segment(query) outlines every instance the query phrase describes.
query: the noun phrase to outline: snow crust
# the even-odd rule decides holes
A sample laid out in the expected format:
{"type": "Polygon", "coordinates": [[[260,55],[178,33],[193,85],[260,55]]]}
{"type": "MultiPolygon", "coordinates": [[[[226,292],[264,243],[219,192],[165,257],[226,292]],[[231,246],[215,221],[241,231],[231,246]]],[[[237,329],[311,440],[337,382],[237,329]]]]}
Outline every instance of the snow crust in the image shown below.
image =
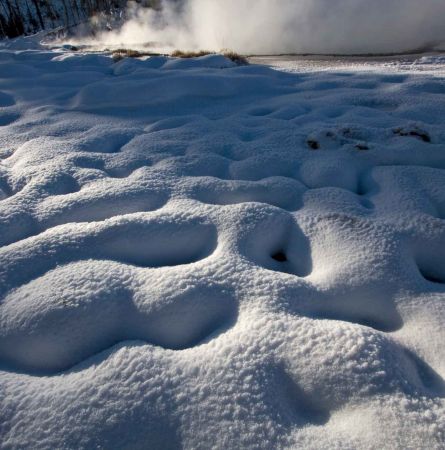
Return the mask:
{"type": "MultiPolygon", "coordinates": [[[[445,77],[395,66],[372,70],[277,70],[264,66],[237,66],[219,55],[184,61],[160,57],[116,62],[104,55],[15,49],[8,44],[0,54],[0,448],[219,449],[299,448],[312,449],[443,449],[445,434],[445,334],[445,77]]],[[[431,57],[418,63],[431,66],[431,57]]]]}

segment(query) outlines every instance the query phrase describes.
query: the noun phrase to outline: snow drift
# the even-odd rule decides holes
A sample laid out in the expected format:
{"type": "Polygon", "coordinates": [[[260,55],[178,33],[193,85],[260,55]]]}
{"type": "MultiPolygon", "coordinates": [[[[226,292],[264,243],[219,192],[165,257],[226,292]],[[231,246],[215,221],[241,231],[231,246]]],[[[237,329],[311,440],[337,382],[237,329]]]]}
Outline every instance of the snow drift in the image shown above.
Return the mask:
{"type": "Polygon", "coordinates": [[[115,61],[106,55],[20,49],[28,40],[22,38],[19,49],[0,45],[0,449],[214,450],[358,449],[443,450],[445,423],[445,162],[445,67],[441,58],[420,59],[409,66],[287,73],[256,65],[239,66],[217,54],[189,60],[164,57],[115,61]]]}
{"type": "Polygon", "coordinates": [[[164,0],[158,10],[140,8],[133,4],[128,11],[129,19],[120,30],[100,36],[99,41],[106,45],[122,45],[133,46],[151,42],[169,48],[219,50],[226,47],[247,54],[313,53],[340,54],[394,53],[426,48],[445,41],[445,29],[442,24],[445,14],[445,2],[441,0],[375,0],[371,2],[367,0],[282,0],[278,2],[267,0],[186,0],[182,1],[164,0]]]}

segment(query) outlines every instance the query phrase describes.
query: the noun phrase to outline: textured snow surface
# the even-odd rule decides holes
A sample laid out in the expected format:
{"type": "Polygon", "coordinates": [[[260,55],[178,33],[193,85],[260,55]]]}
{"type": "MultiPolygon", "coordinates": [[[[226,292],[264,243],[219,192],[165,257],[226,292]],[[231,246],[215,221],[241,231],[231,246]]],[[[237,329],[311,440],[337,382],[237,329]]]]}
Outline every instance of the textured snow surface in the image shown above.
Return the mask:
{"type": "Polygon", "coordinates": [[[367,72],[357,70],[282,72],[263,66],[236,66],[219,55],[183,61],[159,57],[116,62],[105,56],[5,49],[0,50],[0,447],[6,449],[276,449],[443,449],[445,436],[445,352],[445,80],[442,76],[389,68],[367,72]]]}

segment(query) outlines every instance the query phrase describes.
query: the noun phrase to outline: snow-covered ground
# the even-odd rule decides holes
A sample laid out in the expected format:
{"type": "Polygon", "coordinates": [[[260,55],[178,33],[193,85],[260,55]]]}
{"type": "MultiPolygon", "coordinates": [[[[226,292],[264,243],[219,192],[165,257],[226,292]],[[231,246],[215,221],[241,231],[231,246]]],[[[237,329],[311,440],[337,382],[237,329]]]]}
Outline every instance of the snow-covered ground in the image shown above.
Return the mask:
{"type": "Polygon", "coordinates": [[[9,44],[0,49],[0,444],[1,449],[280,449],[443,449],[445,436],[445,144],[445,62],[443,56],[418,57],[408,64],[325,63],[280,60],[273,63],[284,71],[260,65],[238,66],[218,55],[183,61],[158,56],[144,60],[126,59],[115,63],[109,56],[44,50],[16,50],[9,44]]]}
{"type": "Polygon", "coordinates": [[[441,51],[419,54],[392,55],[380,56],[356,56],[304,55],[294,56],[290,55],[272,56],[258,56],[250,57],[249,62],[257,64],[264,64],[283,71],[300,73],[307,72],[365,72],[387,73],[396,71],[398,73],[417,73],[421,72],[424,74],[439,77],[445,77],[445,50],[441,51]]]}

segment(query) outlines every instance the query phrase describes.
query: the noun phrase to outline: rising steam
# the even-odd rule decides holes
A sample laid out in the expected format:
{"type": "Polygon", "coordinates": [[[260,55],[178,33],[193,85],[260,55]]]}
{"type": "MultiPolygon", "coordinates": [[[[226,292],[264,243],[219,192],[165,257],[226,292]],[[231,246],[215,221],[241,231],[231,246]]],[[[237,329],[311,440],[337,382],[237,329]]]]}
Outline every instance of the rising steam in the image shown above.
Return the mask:
{"type": "Polygon", "coordinates": [[[97,39],[102,45],[136,47],[150,42],[154,47],[167,51],[173,49],[193,50],[202,49],[212,50],[229,49],[245,54],[315,53],[336,54],[395,53],[430,47],[445,41],[445,0],[182,0],[163,0],[160,10],[146,9],[131,5],[127,14],[129,18],[119,30],[100,34],[97,39]]]}

